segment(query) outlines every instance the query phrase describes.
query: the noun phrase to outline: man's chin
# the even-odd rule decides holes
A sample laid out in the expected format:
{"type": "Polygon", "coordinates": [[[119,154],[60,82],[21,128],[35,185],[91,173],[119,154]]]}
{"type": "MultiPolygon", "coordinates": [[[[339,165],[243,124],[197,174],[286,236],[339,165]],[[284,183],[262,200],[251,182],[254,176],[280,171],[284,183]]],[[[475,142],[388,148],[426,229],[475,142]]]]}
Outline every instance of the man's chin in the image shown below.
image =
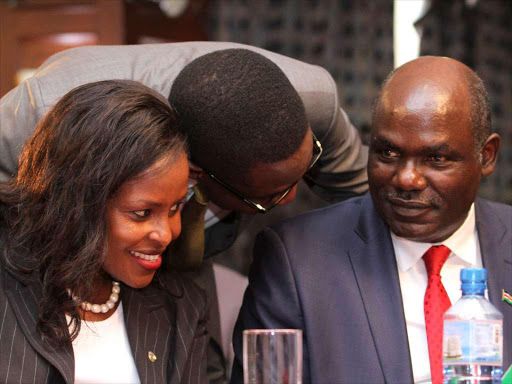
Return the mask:
{"type": "Polygon", "coordinates": [[[443,234],[440,228],[438,228],[435,224],[429,223],[422,224],[414,223],[396,223],[396,222],[390,225],[390,230],[397,236],[412,241],[416,242],[429,243],[435,243],[440,242],[446,239],[450,235],[443,234]]]}

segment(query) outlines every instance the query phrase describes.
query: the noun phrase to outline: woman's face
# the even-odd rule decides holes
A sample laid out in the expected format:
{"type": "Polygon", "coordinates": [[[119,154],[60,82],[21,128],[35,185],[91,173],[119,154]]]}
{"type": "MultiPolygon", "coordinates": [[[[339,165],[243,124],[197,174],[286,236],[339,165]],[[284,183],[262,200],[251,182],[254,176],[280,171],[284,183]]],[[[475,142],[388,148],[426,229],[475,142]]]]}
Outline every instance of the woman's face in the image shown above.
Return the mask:
{"type": "Polygon", "coordinates": [[[124,183],[108,204],[106,217],[107,223],[107,238],[108,252],[103,266],[104,270],[114,278],[134,288],[141,288],[148,285],[162,262],[162,254],[171,241],[177,238],[181,230],[181,223],[179,206],[186,196],[189,171],[187,157],[183,152],[177,161],[173,162],[166,158],[161,159],[139,176],[124,183]]]}

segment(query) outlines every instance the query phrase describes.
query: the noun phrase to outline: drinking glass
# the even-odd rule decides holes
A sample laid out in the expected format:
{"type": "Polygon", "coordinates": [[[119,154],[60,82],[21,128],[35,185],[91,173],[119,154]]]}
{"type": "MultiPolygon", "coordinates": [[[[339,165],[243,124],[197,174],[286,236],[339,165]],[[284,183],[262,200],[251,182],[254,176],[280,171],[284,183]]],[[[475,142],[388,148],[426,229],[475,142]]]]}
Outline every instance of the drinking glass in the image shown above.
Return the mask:
{"type": "Polygon", "coordinates": [[[243,354],[244,384],[302,384],[302,330],[294,329],[253,329],[243,331],[243,354]]]}

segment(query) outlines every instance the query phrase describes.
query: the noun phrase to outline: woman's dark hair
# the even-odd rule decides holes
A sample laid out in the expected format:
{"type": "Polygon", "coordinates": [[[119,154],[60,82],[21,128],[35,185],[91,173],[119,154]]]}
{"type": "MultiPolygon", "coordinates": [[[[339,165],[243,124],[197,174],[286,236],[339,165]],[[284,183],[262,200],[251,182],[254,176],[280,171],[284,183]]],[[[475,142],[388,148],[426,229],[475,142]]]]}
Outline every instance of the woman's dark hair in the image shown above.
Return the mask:
{"type": "Polygon", "coordinates": [[[106,248],[106,208],[109,200],[122,184],[146,170],[161,158],[169,158],[169,165],[177,160],[186,148],[184,137],[179,131],[175,114],[164,97],[140,83],[124,80],[112,80],[87,84],[71,90],[48,112],[38,125],[33,136],[26,144],[19,162],[19,171],[14,179],[0,184],[0,224],[9,230],[6,241],[6,262],[9,267],[27,273],[37,273],[42,285],[42,296],[39,309],[38,328],[44,340],[55,346],[70,343],[79,332],[80,320],[76,305],[69,296],[68,289],[85,299],[93,294],[95,277],[101,274],[106,248]],[[74,331],[69,335],[66,324],[59,320],[64,312],[71,315],[74,331]]]}

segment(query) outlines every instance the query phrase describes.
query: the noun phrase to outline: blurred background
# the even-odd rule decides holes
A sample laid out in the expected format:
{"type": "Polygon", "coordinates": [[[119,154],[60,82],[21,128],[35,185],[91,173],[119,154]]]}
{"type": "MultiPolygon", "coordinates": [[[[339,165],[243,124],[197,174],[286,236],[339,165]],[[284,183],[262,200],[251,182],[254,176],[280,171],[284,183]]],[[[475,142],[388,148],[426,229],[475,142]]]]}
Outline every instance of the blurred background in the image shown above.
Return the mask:
{"type": "MultiPolygon", "coordinates": [[[[512,205],[512,1],[506,0],[128,0],[0,0],[0,96],[6,93],[54,53],[74,46],[97,44],[138,44],[206,40],[231,41],[253,45],[325,67],[333,76],[339,87],[342,105],[365,141],[368,135],[372,103],[385,76],[395,67],[420,55],[444,55],[458,59],[474,69],[483,78],[492,101],[493,129],[502,136],[503,144],[497,171],[482,184],[480,195],[512,205]]],[[[256,218],[251,225],[251,231],[285,216],[325,204],[303,188],[295,203],[256,218]]],[[[251,236],[240,236],[231,252],[249,252],[252,247],[251,236]]]]}
{"type": "Polygon", "coordinates": [[[253,45],[325,67],[338,83],[343,106],[365,141],[369,130],[371,106],[380,84],[390,70],[419,55],[446,55],[460,60],[477,71],[484,80],[492,99],[494,128],[503,137],[504,143],[497,172],[483,183],[482,196],[512,204],[512,1],[506,0],[139,0],[0,0],[0,97],[15,86],[54,53],[74,46],[98,44],[135,44],[205,40],[230,41],[253,45]]]}

